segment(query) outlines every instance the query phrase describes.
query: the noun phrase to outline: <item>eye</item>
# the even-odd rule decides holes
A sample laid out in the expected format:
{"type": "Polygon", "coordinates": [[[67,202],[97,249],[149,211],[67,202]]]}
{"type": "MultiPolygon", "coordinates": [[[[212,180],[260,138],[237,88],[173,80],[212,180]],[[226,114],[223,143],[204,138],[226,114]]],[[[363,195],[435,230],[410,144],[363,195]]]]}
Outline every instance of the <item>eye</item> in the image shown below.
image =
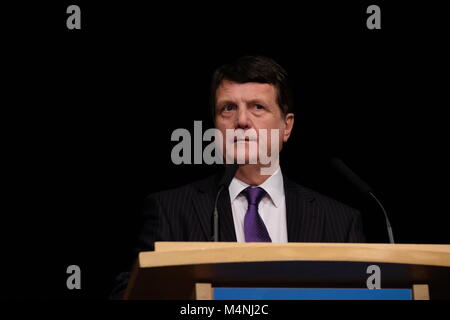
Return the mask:
{"type": "Polygon", "coordinates": [[[256,104],[255,107],[257,110],[263,110],[264,108],[265,107],[259,104],[256,104]]]}
{"type": "Polygon", "coordinates": [[[226,111],[232,111],[234,108],[234,106],[232,105],[227,105],[221,110],[226,111]]]}

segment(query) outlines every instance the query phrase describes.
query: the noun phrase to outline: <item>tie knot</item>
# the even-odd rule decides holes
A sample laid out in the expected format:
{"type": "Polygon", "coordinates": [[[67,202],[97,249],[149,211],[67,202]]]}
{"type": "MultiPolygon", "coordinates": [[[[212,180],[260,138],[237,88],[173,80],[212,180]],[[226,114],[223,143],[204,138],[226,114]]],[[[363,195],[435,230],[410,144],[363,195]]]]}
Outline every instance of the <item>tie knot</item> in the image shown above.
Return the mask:
{"type": "Polygon", "coordinates": [[[248,187],[243,191],[246,196],[249,205],[258,205],[260,201],[266,193],[265,190],[259,187],[248,187]]]}

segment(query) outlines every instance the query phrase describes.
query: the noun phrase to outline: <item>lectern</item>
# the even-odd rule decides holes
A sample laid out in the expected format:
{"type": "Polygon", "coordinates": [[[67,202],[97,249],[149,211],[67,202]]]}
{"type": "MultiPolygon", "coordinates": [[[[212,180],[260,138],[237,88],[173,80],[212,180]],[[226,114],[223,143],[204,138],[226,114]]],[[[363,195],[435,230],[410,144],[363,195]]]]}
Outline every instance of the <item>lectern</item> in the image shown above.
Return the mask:
{"type": "Polygon", "coordinates": [[[225,242],[156,242],[154,251],[140,253],[133,269],[124,297],[126,299],[215,299],[214,294],[219,288],[223,288],[306,289],[368,289],[369,266],[375,266],[379,271],[381,289],[411,289],[412,299],[450,299],[450,245],[400,244],[309,243],[247,243],[225,242]]]}

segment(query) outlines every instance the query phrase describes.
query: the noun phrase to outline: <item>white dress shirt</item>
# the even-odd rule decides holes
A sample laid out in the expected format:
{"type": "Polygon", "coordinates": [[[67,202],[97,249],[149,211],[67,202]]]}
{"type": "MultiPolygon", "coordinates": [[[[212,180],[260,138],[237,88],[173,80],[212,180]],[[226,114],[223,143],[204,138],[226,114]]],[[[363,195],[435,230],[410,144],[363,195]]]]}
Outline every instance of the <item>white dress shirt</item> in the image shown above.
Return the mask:
{"type": "MultiPolygon", "coordinates": [[[[285,243],[287,240],[286,205],[283,178],[280,167],[270,177],[259,186],[267,192],[261,200],[258,207],[258,211],[269,233],[272,242],[285,243]]],[[[229,192],[237,241],[240,242],[245,242],[244,227],[244,220],[248,205],[246,196],[241,192],[250,185],[248,185],[235,177],[231,182],[229,188],[229,192]]]]}

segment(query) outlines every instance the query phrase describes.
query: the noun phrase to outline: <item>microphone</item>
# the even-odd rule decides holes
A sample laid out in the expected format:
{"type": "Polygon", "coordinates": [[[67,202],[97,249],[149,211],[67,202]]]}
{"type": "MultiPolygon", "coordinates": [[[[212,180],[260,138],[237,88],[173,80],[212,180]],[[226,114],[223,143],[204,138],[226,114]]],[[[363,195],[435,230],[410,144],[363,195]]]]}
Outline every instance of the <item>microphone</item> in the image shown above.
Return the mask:
{"type": "Polygon", "coordinates": [[[390,244],[394,244],[394,238],[392,228],[389,220],[386,211],[381,203],[375,195],[373,189],[366,183],[348,167],[345,164],[341,159],[336,158],[332,158],[330,162],[333,167],[360,191],[371,196],[377,203],[383,212],[385,218],[389,240],[390,244]]]}
{"type": "Polygon", "coordinates": [[[219,197],[222,191],[227,188],[230,184],[240,165],[236,164],[225,165],[225,170],[224,174],[219,182],[218,187],[218,189],[215,200],[213,216],[214,221],[213,232],[213,239],[211,239],[215,242],[219,242],[219,219],[217,205],[219,197]]]}

